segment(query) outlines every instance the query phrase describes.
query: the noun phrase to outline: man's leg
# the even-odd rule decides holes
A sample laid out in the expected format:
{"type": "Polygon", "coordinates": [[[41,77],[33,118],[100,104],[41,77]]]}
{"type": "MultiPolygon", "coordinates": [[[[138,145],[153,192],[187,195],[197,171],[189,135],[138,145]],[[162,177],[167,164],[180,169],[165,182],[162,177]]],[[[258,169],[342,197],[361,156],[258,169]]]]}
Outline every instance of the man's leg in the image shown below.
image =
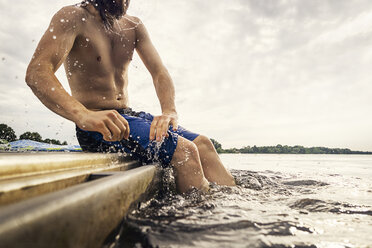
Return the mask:
{"type": "Polygon", "coordinates": [[[176,149],[173,155],[171,163],[174,169],[177,189],[180,193],[184,193],[191,190],[194,187],[200,190],[205,191],[209,190],[209,184],[204,175],[200,160],[199,155],[198,149],[194,143],[180,136],[179,135],[176,149]]]}
{"type": "Polygon", "coordinates": [[[229,171],[225,168],[216,151],[212,143],[208,137],[201,135],[199,135],[193,142],[196,144],[199,154],[204,174],[207,180],[211,182],[214,182],[220,185],[235,186],[235,181],[229,171]]]}

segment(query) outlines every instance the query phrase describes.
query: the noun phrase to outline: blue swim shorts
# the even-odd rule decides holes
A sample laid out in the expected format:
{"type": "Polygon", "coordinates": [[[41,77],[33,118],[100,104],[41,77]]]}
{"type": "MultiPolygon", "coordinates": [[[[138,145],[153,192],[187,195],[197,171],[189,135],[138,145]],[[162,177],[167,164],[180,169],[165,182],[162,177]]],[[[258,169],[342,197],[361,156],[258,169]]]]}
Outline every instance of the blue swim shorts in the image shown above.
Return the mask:
{"type": "Polygon", "coordinates": [[[130,135],[128,140],[123,140],[115,142],[109,142],[104,140],[102,134],[97,132],[85,131],[76,126],[76,136],[83,151],[92,152],[122,152],[127,154],[140,161],[144,164],[148,164],[156,162],[160,162],[164,168],[169,165],[172,159],[174,153],[177,146],[178,136],[180,136],[192,141],[200,134],[193,133],[180,126],[179,126],[177,131],[173,131],[171,126],[168,131],[169,137],[165,138],[163,142],[149,141],[150,126],[154,116],[148,113],[142,112],[136,112],[129,108],[125,109],[118,109],[117,111],[128,121],[130,129],[130,135]]]}

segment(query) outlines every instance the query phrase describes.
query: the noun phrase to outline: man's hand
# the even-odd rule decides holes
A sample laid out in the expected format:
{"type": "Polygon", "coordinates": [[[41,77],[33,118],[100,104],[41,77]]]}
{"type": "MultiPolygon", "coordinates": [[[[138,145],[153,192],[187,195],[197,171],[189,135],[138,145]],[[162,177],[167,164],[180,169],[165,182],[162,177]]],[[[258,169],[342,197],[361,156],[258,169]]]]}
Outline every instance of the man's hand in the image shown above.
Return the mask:
{"type": "Polygon", "coordinates": [[[106,111],[89,111],[82,116],[81,120],[78,121],[77,125],[82,129],[88,131],[93,131],[101,133],[103,136],[104,140],[109,141],[119,141],[123,139],[128,139],[130,131],[129,125],[126,119],[119,114],[116,110],[108,110],[106,111]]]}
{"type": "Polygon", "coordinates": [[[178,130],[178,118],[177,113],[163,113],[163,114],[159,116],[155,116],[151,124],[150,131],[150,140],[154,140],[156,137],[156,141],[161,141],[164,137],[168,137],[168,133],[167,132],[170,125],[172,125],[174,131],[178,130]]]}

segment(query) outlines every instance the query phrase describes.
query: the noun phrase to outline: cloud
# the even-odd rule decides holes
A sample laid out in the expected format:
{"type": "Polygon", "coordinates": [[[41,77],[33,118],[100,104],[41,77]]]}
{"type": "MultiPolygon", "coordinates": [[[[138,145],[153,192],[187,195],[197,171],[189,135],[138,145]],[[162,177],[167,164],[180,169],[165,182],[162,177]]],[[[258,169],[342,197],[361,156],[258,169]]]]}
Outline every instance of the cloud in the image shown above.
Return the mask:
{"type": "MultiPolygon", "coordinates": [[[[177,90],[177,105],[182,125],[190,129],[214,137],[226,147],[252,145],[296,144],[333,146],[364,150],[372,150],[370,127],[372,123],[370,108],[372,101],[369,67],[372,61],[371,30],[372,2],[368,0],[315,0],[311,1],[291,0],[232,0],[227,2],[220,0],[159,1],[133,0],[128,13],[140,17],[148,29],[154,44],[171,74],[177,90]]],[[[53,1],[41,0],[33,3],[23,0],[11,5],[6,4],[5,0],[0,0],[0,12],[2,19],[0,26],[0,63],[1,67],[0,96],[1,120],[16,123],[18,132],[44,127],[40,132],[47,137],[75,142],[73,124],[50,112],[36,99],[24,83],[24,75],[27,64],[52,15],[61,7],[76,2],[64,0],[53,1]],[[22,126],[19,120],[26,121],[28,125],[22,126]]],[[[152,78],[136,55],[129,70],[129,94],[131,106],[136,109],[160,114],[160,108],[152,83],[152,78]]],[[[57,75],[67,89],[68,85],[62,68],[57,75]]]]}

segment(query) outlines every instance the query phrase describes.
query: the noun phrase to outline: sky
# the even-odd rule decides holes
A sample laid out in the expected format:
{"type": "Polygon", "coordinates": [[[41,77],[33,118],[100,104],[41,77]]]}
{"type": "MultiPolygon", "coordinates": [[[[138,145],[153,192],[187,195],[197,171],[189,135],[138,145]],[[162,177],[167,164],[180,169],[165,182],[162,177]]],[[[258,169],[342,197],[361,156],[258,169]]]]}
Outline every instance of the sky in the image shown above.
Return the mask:
{"type": "MultiPolygon", "coordinates": [[[[219,141],[224,148],[283,144],[288,145],[319,146],[347,148],[355,150],[372,151],[372,86],[371,74],[372,56],[372,1],[368,0],[201,0],[132,0],[128,14],[138,16],[144,23],[156,48],[173,79],[176,90],[176,103],[180,124],[190,130],[206,135],[219,141]]],[[[62,7],[77,2],[68,0],[42,0],[34,1],[18,0],[11,4],[5,0],[0,0],[0,122],[11,126],[18,136],[27,131],[37,131],[45,138],[53,138],[77,145],[73,123],[51,112],[35,97],[24,81],[25,71],[39,40],[46,29],[53,14],[62,7]]],[[[129,104],[134,110],[160,114],[160,106],[152,82],[152,78],[136,54],[129,69],[129,104]]],[[[69,93],[69,87],[62,67],[56,74],[69,93]]]]}

